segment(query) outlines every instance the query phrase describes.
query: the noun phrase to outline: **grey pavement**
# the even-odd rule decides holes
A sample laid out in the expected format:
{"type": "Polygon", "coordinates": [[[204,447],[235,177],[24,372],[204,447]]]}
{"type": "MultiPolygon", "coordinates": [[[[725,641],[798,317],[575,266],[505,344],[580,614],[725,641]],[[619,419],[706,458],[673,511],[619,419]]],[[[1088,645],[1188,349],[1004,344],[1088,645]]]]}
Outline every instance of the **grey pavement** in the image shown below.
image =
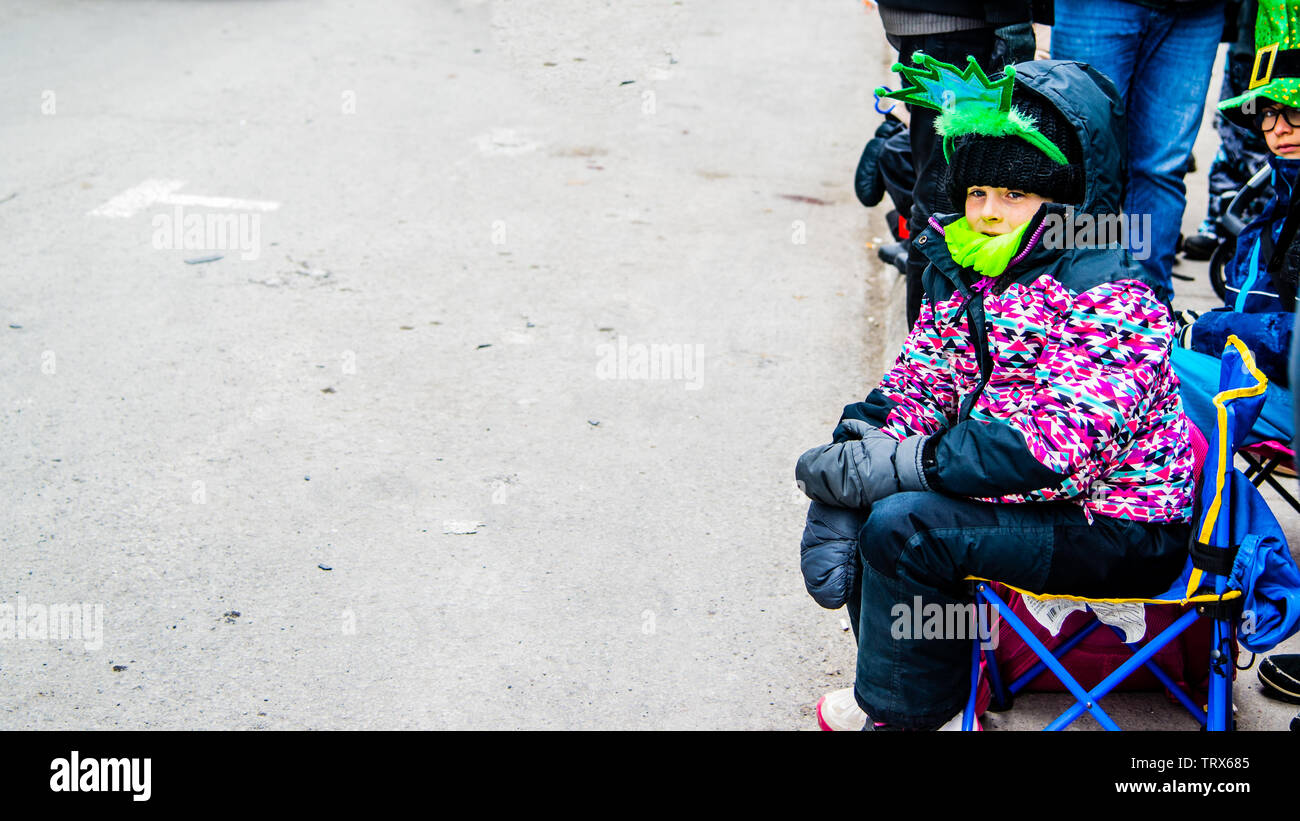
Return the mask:
{"type": "Polygon", "coordinates": [[[812,728],[816,696],[845,680],[839,616],[820,612],[803,591],[797,561],[803,509],[792,482],[795,456],[830,432],[842,403],[865,385],[880,342],[870,334],[863,211],[851,192],[852,171],[870,122],[870,90],[885,62],[861,5],[829,2],[771,8],[744,3],[441,2],[9,2],[0,29],[0,140],[12,149],[0,198],[4,258],[1,437],[8,514],[0,539],[0,601],[36,608],[70,603],[102,608],[102,642],[31,637],[0,643],[0,728],[742,728],[812,728]],[[185,233],[233,214],[246,220],[214,250],[185,233]]]}
{"type": "MultiPolygon", "coordinates": [[[[0,182],[0,428],[6,521],[0,532],[0,604],[54,616],[59,627],[0,639],[0,729],[813,729],[816,698],[852,682],[853,643],[841,612],[821,611],[804,592],[797,562],[805,503],[792,485],[794,457],[829,434],[843,404],[866,394],[901,335],[900,282],[873,258],[884,223],[854,200],[851,170],[876,121],[870,93],[893,61],[873,13],[833,0],[795,4],[544,1],[8,2],[0,28],[0,140],[11,152],[0,182]]],[[[1160,693],[1116,698],[1141,726],[1191,728],[1160,693]]],[[[1253,672],[1238,690],[1243,728],[1280,728],[1292,712],[1252,694],[1253,672]]],[[[997,726],[1028,726],[1054,698],[1026,699],[997,726]]]]}

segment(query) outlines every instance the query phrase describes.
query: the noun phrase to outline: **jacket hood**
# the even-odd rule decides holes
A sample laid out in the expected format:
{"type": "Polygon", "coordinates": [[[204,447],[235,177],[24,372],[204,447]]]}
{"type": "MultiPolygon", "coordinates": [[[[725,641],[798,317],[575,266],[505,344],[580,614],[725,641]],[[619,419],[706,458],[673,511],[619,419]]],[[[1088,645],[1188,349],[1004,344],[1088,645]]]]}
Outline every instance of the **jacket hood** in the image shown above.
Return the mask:
{"type": "MultiPolygon", "coordinates": [[[[1127,137],[1123,103],[1112,81],[1090,65],[1076,61],[1042,60],[1016,64],[1015,86],[1037,95],[1060,112],[1075,131],[1081,149],[1084,174],[1084,199],[1077,204],[1047,203],[1035,218],[1040,224],[1047,213],[1065,214],[1070,206],[1076,214],[1117,215],[1122,212],[1127,164],[1127,137]]],[[[1047,249],[1039,240],[1041,232],[1032,225],[1022,252],[1015,257],[1004,276],[1014,279],[1033,278],[1047,272],[1078,293],[1102,282],[1130,279],[1141,280],[1167,300],[1163,287],[1125,250],[1114,248],[1047,249]]],[[[950,288],[941,281],[945,279],[962,290],[960,268],[950,258],[942,240],[942,226],[959,218],[961,214],[932,216],[931,227],[914,240],[936,268],[941,280],[923,280],[928,292],[941,299],[950,288]]]]}
{"type": "Polygon", "coordinates": [[[1297,179],[1300,175],[1300,159],[1283,158],[1270,152],[1268,158],[1268,162],[1273,171],[1271,183],[1275,195],[1267,205],[1258,221],[1270,223],[1275,220],[1285,218],[1290,208],[1290,203],[1294,196],[1297,179]]]}
{"type": "Polygon", "coordinates": [[[1105,75],[1085,63],[1057,60],[1042,60],[1016,64],[1015,85],[1038,95],[1061,113],[1074,129],[1082,150],[1085,184],[1084,199],[1075,210],[1097,214],[1120,214],[1124,198],[1123,182],[1126,177],[1126,131],[1123,103],[1115,86],[1105,75]]]}

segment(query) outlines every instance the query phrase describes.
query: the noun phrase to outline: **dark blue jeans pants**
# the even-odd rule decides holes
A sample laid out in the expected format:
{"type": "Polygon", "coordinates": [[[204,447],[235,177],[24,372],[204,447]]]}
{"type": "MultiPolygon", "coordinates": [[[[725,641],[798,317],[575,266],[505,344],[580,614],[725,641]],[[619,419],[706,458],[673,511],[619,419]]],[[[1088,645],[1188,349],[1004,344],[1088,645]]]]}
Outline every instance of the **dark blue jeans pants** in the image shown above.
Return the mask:
{"type": "Polygon", "coordinates": [[[1191,527],[1185,524],[1156,525],[1097,516],[1090,525],[1078,505],[1069,503],[1003,504],[980,503],[929,492],[906,492],[877,501],[859,534],[860,596],[850,596],[848,611],[859,644],[855,691],[860,706],[874,719],[905,728],[932,729],[959,713],[968,695],[972,635],[966,630],[938,639],[928,630],[917,633],[915,609],[947,611],[969,606],[974,596],[967,575],[988,578],[1035,591],[1101,597],[1144,597],[1164,592],[1183,569],[1191,527]]]}

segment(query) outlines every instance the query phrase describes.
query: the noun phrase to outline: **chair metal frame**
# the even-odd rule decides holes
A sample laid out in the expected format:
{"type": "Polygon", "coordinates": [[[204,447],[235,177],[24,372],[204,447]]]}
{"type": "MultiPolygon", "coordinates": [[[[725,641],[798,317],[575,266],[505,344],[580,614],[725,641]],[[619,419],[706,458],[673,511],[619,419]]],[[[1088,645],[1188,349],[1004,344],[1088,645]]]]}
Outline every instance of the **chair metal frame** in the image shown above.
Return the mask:
{"type": "Polygon", "coordinates": [[[1300,502],[1274,475],[1277,468],[1284,465],[1295,465],[1295,458],[1268,443],[1261,443],[1240,448],[1237,452],[1249,466],[1243,473],[1258,488],[1265,482],[1286,501],[1296,512],[1300,514],[1300,502]]]}
{"type": "MultiPolygon", "coordinates": [[[[1062,730],[1086,711],[1106,730],[1121,729],[1098,702],[1141,666],[1150,671],[1206,730],[1217,731],[1232,729],[1232,682],[1235,664],[1231,652],[1235,636],[1236,605],[1242,593],[1227,589],[1224,577],[1207,575],[1216,592],[1195,596],[1186,601],[1196,605],[1147,642],[1124,643],[1132,655],[1092,689],[1085,688],[1065,667],[1061,660],[1102,622],[1093,619],[1067,638],[1055,651],[1049,649],[993,589],[990,580],[975,580],[976,611],[979,615],[981,635],[989,635],[989,626],[984,622],[987,603],[995,608],[1001,620],[1010,625],[1040,659],[1038,663],[1012,682],[1003,684],[992,648],[982,647],[978,639],[973,645],[970,694],[963,715],[962,730],[973,730],[979,681],[982,669],[988,673],[994,708],[1009,708],[1013,696],[1044,671],[1051,670],[1077,701],[1043,729],[1051,731],[1062,730]],[[1156,653],[1205,616],[1213,620],[1213,641],[1211,650],[1208,704],[1204,710],[1152,659],[1156,653]]],[[[1184,602],[1133,598],[1133,602],[1179,606],[1184,602]]],[[[1054,598],[1018,590],[1022,594],[1042,598],[1054,598]]],[[[1111,626],[1122,642],[1123,632],[1111,626]]]]}

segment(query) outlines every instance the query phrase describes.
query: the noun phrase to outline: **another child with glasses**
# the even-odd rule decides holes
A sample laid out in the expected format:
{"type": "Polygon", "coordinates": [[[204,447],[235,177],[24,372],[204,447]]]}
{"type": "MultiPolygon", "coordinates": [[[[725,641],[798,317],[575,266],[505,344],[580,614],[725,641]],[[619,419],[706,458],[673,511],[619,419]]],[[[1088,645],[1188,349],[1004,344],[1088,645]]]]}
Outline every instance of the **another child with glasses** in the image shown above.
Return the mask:
{"type": "MultiPolygon", "coordinates": [[[[1297,272],[1286,261],[1288,247],[1294,238],[1300,214],[1288,221],[1291,201],[1300,171],[1300,35],[1284,3],[1261,1],[1256,24],[1256,53],[1249,91],[1219,104],[1224,117],[1241,126],[1261,131],[1271,155],[1274,196],[1261,215],[1240,233],[1234,257],[1225,265],[1226,305],[1203,315],[1180,330],[1180,346],[1218,358],[1229,336],[1236,335],[1253,351],[1257,365],[1275,386],[1288,386],[1288,358],[1294,323],[1297,272]]],[[[1191,401],[1188,412],[1199,425],[1195,412],[1196,402],[1191,401]]]]}

